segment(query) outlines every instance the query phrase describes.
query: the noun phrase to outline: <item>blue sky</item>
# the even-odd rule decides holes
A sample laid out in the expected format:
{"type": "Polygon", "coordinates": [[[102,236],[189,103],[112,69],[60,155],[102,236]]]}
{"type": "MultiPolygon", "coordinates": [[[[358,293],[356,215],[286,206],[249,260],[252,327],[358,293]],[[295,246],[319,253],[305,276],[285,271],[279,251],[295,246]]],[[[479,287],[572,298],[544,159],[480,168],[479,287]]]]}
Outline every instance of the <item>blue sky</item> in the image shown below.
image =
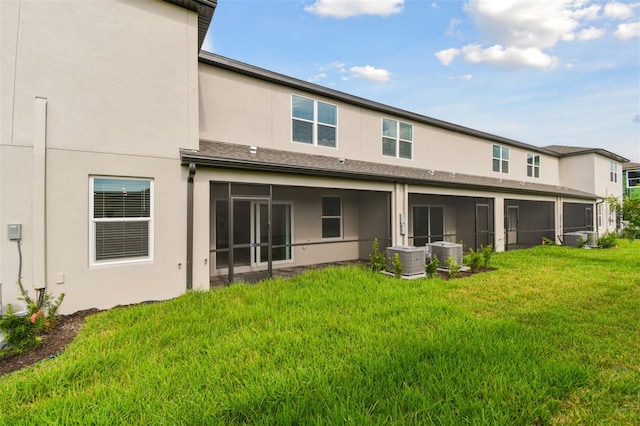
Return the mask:
{"type": "Polygon", "coordinates": [[[538,146],[563,145],[603,148],[640,163],[640,1],[552,0],[219,0],[203,49],[243,62],[389,105],[538,146]]]}

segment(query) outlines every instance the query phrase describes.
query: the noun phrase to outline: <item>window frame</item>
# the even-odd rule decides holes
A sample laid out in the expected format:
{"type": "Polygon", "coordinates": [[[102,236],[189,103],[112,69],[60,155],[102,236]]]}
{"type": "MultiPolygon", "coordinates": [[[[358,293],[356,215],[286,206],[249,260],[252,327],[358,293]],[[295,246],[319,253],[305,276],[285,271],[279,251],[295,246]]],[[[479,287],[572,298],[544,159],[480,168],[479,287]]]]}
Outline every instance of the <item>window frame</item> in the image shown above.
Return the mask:
{"type": "Polygon", "coordinates": [[[413,124],[387,117],[382,117],[381,122],[381,152],[382,156],[387,157],[405,160],[413,160],[413,145],[414,137],[413,124]],[[385,120],[395,122],[395,135],[385,135],[385,120]],[[389,155],[384,152],[385,139],[393,140],[394,144],[394,155],[389,155]],[[402,125],[409,126],[411,133],[411,139],[402,138],[401,127],[402,125]],[[400,148],[402,143],[408,144],[410,148],[410,157],[401,156],[401,150],[400,148]]]}
{"type": "Polygon", "coordinates": [[[89,266],[99,266],[118,265],[134,263],[142,263],[154,261],[154,210],[155,198],[154,179],[137,177],[96,175],[94,176],[89,176],[89,266]],[[95,181],[101,179],[119,181],[141,181],[149,183],[149,217],[99,218],[95,218],[95,203],[94,199],[95,191],[95,181]],[[97,241],[96,234],[97,223],[124,223],[126,222],[147,222],[148,230],[148,236],[147,243],[148,247],[146,256],[113,258],[105,260],[96,260],[96,245],[97,241]]]}
{"type": "Polygon", "coordinates": [[[509,174],[510,172],[510,151],[509,147],[504,146],[496,144],[492,144],[492,171],[496,173],[509,174]],[[499,148],[499,156],[495,157],[495,148],[499,148]],[[498,161],[498,170],[496,170],[496,161],[498,161]]]}
{"type": "Polygon", "coordinates": [[[323,240],[333,239],[334,240],[339,239],[343,239],[344,232],[343,227],[343,208],[342,197],[337,195],[322,195],[321,198],[321,236],[323,240]],[[340,206],[340,212],[338,216],[332,215],[324,215],[324,203],[325,199],[338,199],[340,206]],[[339,235],[335,236],[325,236],[325,219],[339,219],[339,235]]]}
{"type": "Polygon", "coordinates": [[[618,169],[618,165],[614,160],[610,161],[610,182],[617,183],[618,169]]]}
{"type": "Polygon", "coordinates": [[[638,188],[640,187],[640,170],[628,170],[626,174],[626,185],[627,189],[638,188]],[[631,183],[633,180],[634,184],[632,186],[631,183]],[[632,172],[635,175],[631,176],[632,172]]]}
{"type": "Polygon", "coordinates": [[[527,153],[527,176],[538,179],[540,178],[540,164],[541,162],[539,154],[527,153]],[[537,159],[537,164],[535,163],[537,159]]]}
{"type": "Polygon", "coordinates": [[[319,147],[334,149],[338,149],[338,113],[339,115],[338,105],[308,97],[291,93],[291,139],[292,143],[297,143],[319,147]],[[294,116],[294,99],[295,97],[308,100],[313,102],[313,118],[311,119],[294,116]],[[311,124],[312,133],[311,138],[311,143],[294,139],[294,121],[311,124]],[[318,136],[320,127],[325,127],[334,129],[335,134],[334,145],[332,146],[319,143],[318,136]],[[331,106],[335,108],[335,124],[320,121],[319,112],[319,104],[331,106]]]}

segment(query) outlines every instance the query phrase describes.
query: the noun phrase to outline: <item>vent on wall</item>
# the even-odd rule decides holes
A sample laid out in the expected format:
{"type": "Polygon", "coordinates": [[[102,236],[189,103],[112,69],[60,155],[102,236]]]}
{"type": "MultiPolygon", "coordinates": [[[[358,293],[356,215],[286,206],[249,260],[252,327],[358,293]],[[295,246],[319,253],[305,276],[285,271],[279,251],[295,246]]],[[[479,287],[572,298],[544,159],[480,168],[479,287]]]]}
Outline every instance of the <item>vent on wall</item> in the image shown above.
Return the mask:
{"type": "Polygon", "coordinates": [[[440,242],[427,243],[425,248],[427,253],[429,253],[431,259],[435,254],[438,258],[440,267],[446,268],[447,266],[446,262],[449,257],[453,257],[456,263],[462,266],[463,262],[463,248],[462,244],[439,241],[440,242]]]}

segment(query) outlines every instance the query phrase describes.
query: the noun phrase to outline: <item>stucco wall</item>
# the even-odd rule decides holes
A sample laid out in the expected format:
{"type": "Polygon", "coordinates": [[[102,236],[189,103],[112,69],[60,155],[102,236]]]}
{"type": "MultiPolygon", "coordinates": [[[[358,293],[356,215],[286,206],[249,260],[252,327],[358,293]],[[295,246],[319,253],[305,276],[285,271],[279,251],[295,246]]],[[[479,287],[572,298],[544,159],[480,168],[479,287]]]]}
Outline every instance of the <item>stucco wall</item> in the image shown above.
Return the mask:
{"type": "Polygon", "coordinates": [[[508,174],[492,172],[492,149],[494,142],[363,108],[329,98],[311,94],[204,64],[200,64],[200,130],[202,139],[258,146],[310,154],[324,155],[411,167],[449,171],[477,175],[555,185],[559,182],[558,158],[538,153],[541,163],[540,178],[527,177],[527,149],[510,146],[510,170],[508,174]],[[336,105],[338,109],[337,148],[332,148],[292,142],[291,127],[291,98],[293,94],[336,105]],[[413,159],[397,159],[382,155],[381,129],[383,118],[389,118],[413,124],[413,159]]]}
{"type": "Polygon", "coordinates": [[[31,291],[34,265],[45,265],[47,286],[52,294],[67,293],[60,312],[65,313],[92,307],[106,308],[114,305],[178,296],[185,287],[186,170],[180,165],[179,149],[198,147],[197,15],[187,10],[158,0],[82,2],[55,1],[41,2],[7,0],[0,3],[2,42],[2,139],[0,143],[0,264],[3,304],[16,303],[18,266],[16,243],[5,238],[7,223],[21,223],[23,227],[23,274],[25,287],[31,291]],[[153,178],[155,185],[155,257],[151,262],[103,267],[89,267],[89,179],[91,175],[153,178]],[[44,189],[46,200],[45,258],[34,256],[32,215],[34,187],[31,176],[40,172],[34,168],[35,97],[46,98],[44,189]],[[56,285],[62,275],[65,283],[56,285]]]}

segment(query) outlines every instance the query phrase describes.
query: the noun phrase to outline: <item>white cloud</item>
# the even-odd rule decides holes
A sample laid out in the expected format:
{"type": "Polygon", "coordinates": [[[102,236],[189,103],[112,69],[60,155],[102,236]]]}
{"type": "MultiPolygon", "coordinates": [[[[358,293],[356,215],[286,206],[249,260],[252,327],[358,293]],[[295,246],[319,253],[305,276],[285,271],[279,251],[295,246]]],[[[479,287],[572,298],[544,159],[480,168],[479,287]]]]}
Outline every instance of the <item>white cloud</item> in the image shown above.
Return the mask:
{"type": "Polygon", "coordinates": [[[435,55],[442,65],[450,65],[453,61],[461,52],[459,49],[453,48],[449,48],[435,53],[435,55]]]}
{"type": "MultiPolygon", "coordinates": [[[[458,55],[463,55],[466,60],[472,63],[487,63],[508,68],[520,68],[524,67],[547,69],[555,67],[560,60],[549,52],[560,42],[583,41],[598,39],[605,35],[605,29],[594,26],[585,26],[587,22],[601,19],[600,13],[603,9],[602,4],[589,4],[591,0],[468,0],[463,7],[481,32],[483,39],[492,45],[488,47],[478,44],[471,44],[461,48],[451,48],[438,51],[435,55],[443,65],[450,65],[458,55]]],[[[604,6],[605,14],[611,17],[628,16],[639,3],[629,4],[613,2],[604,6]]],[[[637,29],[630,24],[621,24],[616,34],[619,39],[628,39],[636,36],[637,29]]],[[[453,33],[458,22],[452,19],[447,30],[447,34],[453,33]]]]}
{"type": "Polygon", "coordinates": [[[325,73],[321,73],[317,74],[308,79],[308,81],[314,83],[319,81],[325,78],[327,78],[327,74],[325,73]]]}
{"type": "Polygon", "coordinates": [[[349,68],[355,78],[362,78],[373,81],[380,82],[384,82],[389,80],[391,76],[390,72],[386,70],[373,67],[374,66],[367,65],[363,67],[356,66],[349,68]]]}
{"type": "Polygon", "coordinates": [[[337,18],[347,18],[352,16],[365,15],[370,15],[389,16],[393,14],[400,13],[403,9],[404,0],[316,0],[313,4],[304,8],[305,11],[319,15],[337,18]]]}
{"type": "Polygon", "coordinates": [[[605,33],[605,30],[601,28],[589,27],[578,32],[577,36],[578,40],[584,41],[589,40],[598,39],[602,37],[605,33]]]}
{"type": "Polygon", "coordinates": [[[456,36],[461,39],[462,35],[460,31],[455,28],[463,22],[460,19],[454,18],[449,21],[449,25],[447,29],[445,30],[445,34],[449,36],[456,36]]]}
{"type": "Polygon", "coordinates": [[[615,35],[618,39],[624,40],[628,40],[632,38],[636,37],[640,38],[640,22],[635,22],[633,23],[626,23],[618,25],[615,35]]]}
{"type": "Polygon", "coordinates": [[[545,53],[539,49],[531,47],[527,48],[507,47],[497,45],[484,49],[479,45],[469,45],[462,48],[465,60],[472,63],[488,63],[508,68],[522,68],[527,67],[532,68],[547,69],[555,67],[558,63],[558,59],[545,53]]]}
{"type": "Polygon", "coordinates": [[[463,75],[458,75],[449,77],[450,80],[460,80],[458,79],[464,80],[468,80],[466,81],[472,80],[473,76],[472,74],[467,74],[463,75]]]}
{"type": "Polygon", "coordinates": [[[605,17],[616,20],[622,20],[627,19],[631,17],[633,13],[633,9],[640,6],[640,3],[627,3],[613,2],[605,5],[604,9],[604,13],[605,17]]]}

